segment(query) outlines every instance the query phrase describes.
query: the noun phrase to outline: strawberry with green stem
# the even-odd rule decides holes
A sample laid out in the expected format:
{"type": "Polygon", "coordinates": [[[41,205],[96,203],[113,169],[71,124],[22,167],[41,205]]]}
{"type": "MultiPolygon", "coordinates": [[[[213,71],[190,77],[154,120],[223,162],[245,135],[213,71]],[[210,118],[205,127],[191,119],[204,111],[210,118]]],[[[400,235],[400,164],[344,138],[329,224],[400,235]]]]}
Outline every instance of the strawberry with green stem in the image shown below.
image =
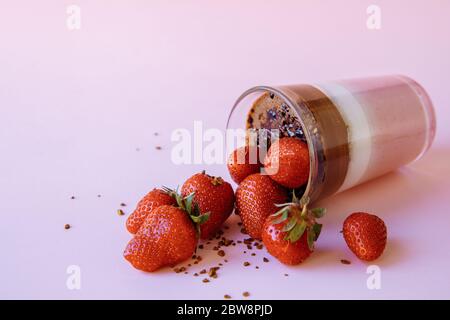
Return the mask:
{"type": "Polygon", "coordinates": [[[263,227],[262,236],[263,241],[269,253],[283,263],[289,265],[296,265],[307,259],[314,250],[314,245],[318,238],[322,228],[322,224],[317,223],[316,219],[321,218],[325,213],[325,209],[322,208],[308,209],[308,205],[309,199],[302,200],[298,200],[294,191],[292,202],[278,205],[282,209],[268,217],[263,227]]]}
{"type": "Polygon", "coordinates": [[[209,218],[207,222],[203,223],[200,228],[202,230],[200,235],[202,239],[207,239],[212,237],[219,231],[223,224],[231,214],[233,212],[235,200],[234,192],[230,184],[220,177],[212,176],[203,171],[188,178],[183,184],[181,190],[181,195],[185,197],[192,196],[191,202],[200,213],[209,212],[209,218]]]}
{"type": "Polygon", "coordinates": [[[137,269],[148,272],[152,272],[166,266],[173,266],[190,258],[196,249],[199,237],[199,226],[208,220],[208,214],[201,214],[196,206],[193,202],[193,193],[184,198],[176,192],[167,188],[162,188],[165,192],[171,195],[175,198],[177,205],[163,205],[156,208],[146,216],[145,220],[134,237],[129,242],[124,252],[124,257],[137,269]]]}

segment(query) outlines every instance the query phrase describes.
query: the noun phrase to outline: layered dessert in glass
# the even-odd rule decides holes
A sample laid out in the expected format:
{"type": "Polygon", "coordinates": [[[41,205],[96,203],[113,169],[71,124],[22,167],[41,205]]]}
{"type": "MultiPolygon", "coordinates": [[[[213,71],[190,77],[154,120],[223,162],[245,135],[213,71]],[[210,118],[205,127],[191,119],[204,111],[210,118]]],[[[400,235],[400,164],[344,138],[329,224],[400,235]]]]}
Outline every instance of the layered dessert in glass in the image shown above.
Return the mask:
{"type": "MultiPolygon", "coordinates": [[[[313,201],[347,189],[386,173],[421,157],[431,145],[435,134],[436,124],[432,103],[425,90],[415,81],[405,76],[393,75],[389,76],[344,80],[315,84],[301,84],[269,87],[265,86],[255,87],[246,91],[236,102],[228,119],[227,129],[237,129],[262,130],[269,133],[275,132],[281,137],[295,137],[307,143],[310,156],[310,177],[302,192],[313,201]]],[[[263,143],[260,139],[249,143],[263,143]]]]}

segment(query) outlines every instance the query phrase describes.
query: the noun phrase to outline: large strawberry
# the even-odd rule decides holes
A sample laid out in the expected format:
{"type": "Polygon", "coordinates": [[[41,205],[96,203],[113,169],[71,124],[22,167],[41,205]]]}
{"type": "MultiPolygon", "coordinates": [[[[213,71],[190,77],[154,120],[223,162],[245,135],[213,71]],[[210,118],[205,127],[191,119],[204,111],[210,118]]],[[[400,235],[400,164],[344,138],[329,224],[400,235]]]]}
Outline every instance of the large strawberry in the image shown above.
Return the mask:
{"type": "Polygon", "coordinates": [[[127,220],[126,225],[128,231],[133,234],[137,233],[139,229],[143,223],[145,219],[153,210],[162,205],[175,205],[176,201],[173,195],[169,192],[156,188],[151,191],[143,198],[139,202],[136,208],[133,213],[129,216],[127,220]]]}
{"type": "Polygon", "coordinates": [[[232,152],[228,158],[227,165],[231,178],[238,184],[244,180],[248,176],[255,173],[259,173],[262,166],[261,162],[259,160],[259,151],[258,147],[254,146],[247,146],[236,149],[232,152]]]}
{"type": "Polygon", "coordinates": [[[124,252],[124,257],[137,269],[148,272],[152,272],[160,268],[167,266],[173,266],[188,259],[195,251],[198,240],[198,225],[208,220],[208,215],[200,215],[196,212],[192,203],[192,196],[183,199],[177,195],[177,201],[179,207],[168,205],[163,205],[158,207],[149,213],[141,227],[135,236],[129,242],[124,252]]]}
{"type": "Polygon", "coordinates": [[[314,244],[320,234],[322,226],[316,222],[316,218],[322,217],[325,211],[324,209],[318,208],[311,210],[307,209],[307,203],[301,203],[294,196],[292,203],[285,204],[278,212],[268,217],[264,225],[262,233],[262,240],[269,253],[283,263],[289,265],[296,265],[307,259],[314,250],[314,244]]]}
{"type": "Polygon", "coordinates": [[[384,251],[387,241],[387,231],[386,226],[382,219],[375,215],[363,212],[355,212],[346,218],[343,225],[343,233],[345,241],[352,252],[360,259],[366,261],[371,261],[377,259],[384,251]]]}
{"type": "Polygon", "coordinates": [[[308,181],[310,168],[310,164],[309,153],[307,144],[297,138],[291,137],[285,137],[274,142],[269,149],[264,161],[264,165],[267,173],[274,180],[280,184],[288,188],[296,188],[300,187],[308,181]]]}
{"type": "Polygon", "coordinates": [[[252,238],[261,239],[261,232],[265,221],[268,216],[278,211],[276,204],[285,203],[288,197],[288,191],[279,185],[267,176],[258,173],[248,176],[238,187],[236,193],[236,209],[242,220],[245,229],[252,238]]]}
{"type": "Polygon", "coordinates": [[[233,190],[230,184],[221,178],[208,175],[203,171],[203,172],[194,175],[185,181],[182,187],[181,192],[182,196],[186,197],[194,193],[193,204],[197,206],[200,212],[209,214],[209,219],[200,226],[200,235],[202,239],[206,239],[212,237],[220,228],[233,211],[235,198],[233,190]]]}

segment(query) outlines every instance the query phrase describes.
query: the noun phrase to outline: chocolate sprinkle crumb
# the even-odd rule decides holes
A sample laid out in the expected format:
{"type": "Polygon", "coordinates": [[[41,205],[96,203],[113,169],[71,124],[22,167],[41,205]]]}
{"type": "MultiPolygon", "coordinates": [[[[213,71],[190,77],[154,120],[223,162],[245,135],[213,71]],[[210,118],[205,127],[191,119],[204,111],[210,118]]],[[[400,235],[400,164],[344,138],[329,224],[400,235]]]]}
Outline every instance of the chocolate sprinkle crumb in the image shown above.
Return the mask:
{"type": "Polygon", "coordinates": [[[224,297],[226,299],[231,299],[231,296],[227,294],[225,294],[224,297]]]}
{"type": "Polygon", "coordinates": [[[207,283],[210,282],[209,279],[206,278],[202,280],[203,283],[207,283]]]}
{"type": "Polygon", "coordinates": [[[269,258],[268,260],[265,256],[263,259],[263,261],[267,263],[268,261],[269,263],[269,258]]]}
{"type": "Polygon", "coordinates": [[[246,262],[243,263],[244,266],[250,266],[250,263],[246,261],[246,262]]]}
{"type": "Polygon", "coordinates": [[[249,297],[250,295],[250,293],[246,291],[246,292],[243,293],[244,298],[245,297],[249,297]]]}
{"type": "Polygon", "coordinates": [[[66,230],[71,228],[70,224],[65,224],[64,227],[66,230]]]}
{"type": "Polygon", "coordinates": [[[225,255],[225,254],[224,250],[220,250],[216,253],[221,257],[224,257],[225,255]]]}
{"type": "Polygon", "coordinates": [[[352,263],[350,261],[345,259],[342,259],[340,260],[342,264],[349,265],[352,263]]]}

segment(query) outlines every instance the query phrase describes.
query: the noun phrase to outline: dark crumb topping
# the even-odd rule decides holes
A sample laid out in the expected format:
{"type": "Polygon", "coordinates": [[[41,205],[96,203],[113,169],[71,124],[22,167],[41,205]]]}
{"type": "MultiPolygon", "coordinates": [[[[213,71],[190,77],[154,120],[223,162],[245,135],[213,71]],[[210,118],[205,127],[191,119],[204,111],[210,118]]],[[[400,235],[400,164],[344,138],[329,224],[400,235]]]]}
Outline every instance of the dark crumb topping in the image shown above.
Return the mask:
{"type": "Polygon", "coordinates": [[[250,128],[253,128],[253,124],[257,118],[261,124],[261,128],[270,130],[271,129],[279,129],[281,137],[297,137],[306,143],[306,138],[302,127],[299,121],[289,106],[283,102],[280,103],[280,98],[276,97],[272,92],[268,95],[273,102],[269,102],[265,101],[263,104],[269,103],[272,104],[263,108],[268,108],[263,112],[255,114],[255,108],[252,108],[248,117],[248,124],[250,128]]]}

